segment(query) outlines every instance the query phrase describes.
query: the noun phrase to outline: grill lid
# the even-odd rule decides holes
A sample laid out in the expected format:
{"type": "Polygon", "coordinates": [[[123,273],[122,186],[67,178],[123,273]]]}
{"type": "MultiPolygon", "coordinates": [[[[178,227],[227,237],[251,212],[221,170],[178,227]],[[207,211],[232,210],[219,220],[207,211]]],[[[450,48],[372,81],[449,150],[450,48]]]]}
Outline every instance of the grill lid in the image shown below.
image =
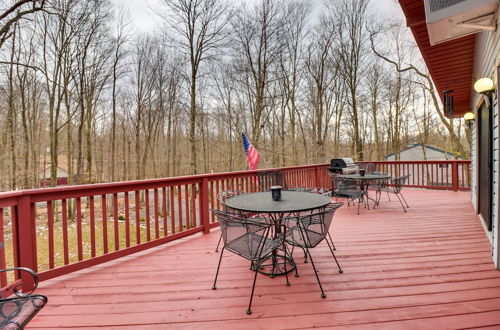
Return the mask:
{"type": "Polygon", "coordinates": [[[350,166],[354,166],[355,164],[355,163],[352,158],[334,158],[336,159],[331,159],[330,166],[330,167],[335,168],[344,168],[350,166]]]}

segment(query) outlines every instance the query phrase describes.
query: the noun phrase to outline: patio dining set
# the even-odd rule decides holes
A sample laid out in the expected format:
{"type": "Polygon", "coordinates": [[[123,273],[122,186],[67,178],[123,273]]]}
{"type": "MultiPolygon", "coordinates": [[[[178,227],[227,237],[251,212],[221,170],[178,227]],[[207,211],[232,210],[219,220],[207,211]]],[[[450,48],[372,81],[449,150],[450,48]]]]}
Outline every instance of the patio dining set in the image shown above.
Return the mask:
{"type": "Polygon", "coordinates": [[[329,169],[329,174],[332,180],[332,189],[331,196],[336,198],[343,197],[347,199],[348,205],[357,201],[358,203],[357,213],[359,214],[359,210],[360,204],[370,210],[369,200],[373,201],[373,208],[379,205],[383,193],[386,193],[389,199],[391,194],[395,195],[400,203],[405,213],[409,206],[402,193],[402,189],[408,180],[409,175],[403,175],[392,178],[391,175],[378,169],[376,165],[372,163],[367,163],[355,164],[351,158],[341,158],[339,159],[332,159],[329,169]]]}
{"type": "Polygon", "coordinates": [[[223,242],[212,290],[217,289],[217,281],[224,251],[229,251],[250,261],[250,268],[254,274],[247,314],[253,313],[251,308],[258,272],[271,277],[284,276],[286,286],[290,285],[289,274],[294,272],[295,277],[299,277],[298,263],[293,256],[294,248],[300,248],[304,254],[304,263],[311,263],[322,297],[326,297],[311,251],[322,242],[325,241],[340,273],[343,271],[335,255],[336,248],[330,233],[330,227],[336,210],[345,204],[338,199],[345,199],[348,206],[357,203],[359,212],[360,204],[370,210],[369,202],[373,202],[373,210],[380,202],[382,193],[395,194],[406,212],[408,205],[400,192],[408,177],[404,176],[393,178],[386,173],[378,172],[375,167],[366,165],[358,166],[347,166],[352,162],[335,163],[337,168],[329,173],[332,181],[332,189],[295,187],[289,187],[283,172],[273,170],[257,172],[260,192],[248,193],[238,190],[227,190],[218,194],[218,200],[222,206],[221,210],[215,209],[211,210],[221,226],[221,235],[215,251],[218,252],[221,242],[223,242]],[[337,167],[347,169],[338,171],[337,167]]]}
{"type": "MultiPolygon", "coordinates": [[[[348,159],[332,162],[329,175],[332,183],[331,190],[324,187],[294,187],[287,183],[285,172],[274,170],[261,171],[257,173],[259,192],[251,193],[232,189],[221,192],[217,196],[222,208],[211,210],[220,224],[221,234],[216,250],[218,253],[221,243],[220,255],[212,289],[216,290],[223,254],[227,250],[249,261],[249,269],[254,272],[251,293],[246,313],[251,314],[256,281],[259,273],[272,278],[279,277],[284,278],[287,286],[291,285],[289,274],[299,278],[299,263],[294,249],[299,249],[303,254],[305,263],[311,263],[322,299],[327,297],[318,273],[318,266],[311,252],[324,241],[340,274],[344,272],[335,254],[336,248],[330,230],[335,212],[346,203],[348,207],[356,203],[358,215],[361,206],[372,210],[379,206],[383,193],[396,195],[405,213],[408,206],[401,192],[408,176],[392,177],[368,164],[356,164],[348,159]]],[[[3,294],[10,297],[0,297],[0,329],[22,329],[47,303],[47,297],[33,292],[38,286],[38,275],[30,269],[22,267],[0,269],[0,275],[7,272],[16,273],[18,280],[3,294]]],[[[0,251],[5,247],[0,243],[0,251]]]]}

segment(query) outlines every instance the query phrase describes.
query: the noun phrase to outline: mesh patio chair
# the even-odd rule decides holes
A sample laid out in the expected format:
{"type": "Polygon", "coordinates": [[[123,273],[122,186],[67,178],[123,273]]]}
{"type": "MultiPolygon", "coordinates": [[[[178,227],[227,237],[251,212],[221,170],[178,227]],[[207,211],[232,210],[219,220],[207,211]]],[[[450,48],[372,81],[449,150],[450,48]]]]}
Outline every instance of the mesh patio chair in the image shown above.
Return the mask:
{"type": "MultiPolygon", "coordinates": [[[[307,192],[318,194],[327,197],[331,197],[332,195],[332,190],[326,188],[318,187],[315,187],[311,188],[307,188],[309,189],[304,191],[307,192]]],[[[306,215],[311,214],[311,211],[307,211],[305,212],[300,212],[299,214],[295,214],[296,216],[299,215],[306,215]]],[[[304,251],[304,262],[306,263],[308,262],[307,255],[307,254],[304,248],[301,249],[304,251]]],[[[333,250],[336,250],[332,239],[329,233],[328,234],[328,238],[329,238],[333,248],[333,250]]]]}
{"type": "Polygon", "coordinates": [[[329,178],[330,176],[331,184],[331,196],[334,197],[334,195],[336,188],[336,183],[335,179],[338,174],[339,173],[332,172],[328,172],[329,178]]]}
{"type": "MultiPolygon", "coordinates": [[[[249,214],[243,213],[240,212],[231,208],[225,204],[225,200],[228,198],[239,195],[244,194],[245,194],[245,192],[240,190],[227,190],[219,193],[218,192],[217,198],[222,207],[225,212],[235,214],[239,214],[246,217],[250,216],[249,214]]],[[[215,252],[218,252],[219,247],[222,240],[222,232],[221,232],[215,252]]]]}
{"type": "MultiPolygon", "coordinates": [[[[290,218],[287,222],[289,226],[286,233],[286,241],[293,246],[301,247],[309,258],[316,276],[317,281],[320,288],[322,298],[326,297],[315,266],[310,250],[315,247],[324,240],[326,241],[334,260],[338,267],[340,273],[344,272],[343,271],[334,253],[334,248],[328,239],[329,235],[329,231],[335,211],[344,204],[342,203],[332,203],[323,210],[319,212],[293,218],[290,218]]],[[[296,276],[298,271],[296,267],[296,276]]]]}
{"type": "Polygon", "coordinates": [[[20,292],[19,289],[21,287],[22,283],[17,284],[14,288],[14,294],[12,297],[4,298],[0,298],[0,329],[23,329],[31,320],[46,304],[48,300],[46,296],[38,294],[33,294],[38,285],[38,276],[34,271],[28,268],[20,267],[0,270],[0,273],[10,272],[11,271],[26,272],[32,276],[34,285],[30,292],[20,292]]]}
{"type": "Polygon", "coordinates": [[[398,199],[400,203],[403,208],[404,212],[408,212],[405,209],[410,207],[409,206],[406,200],[401,192],[402,189],[409,177],[409,175],[403,175],[405,176],[401,176],[391,179],[390,181],[390,185],[388,186],[383,187],[378,190],[377,191],[378,194],[377,203],[378,204],[380,200],[382,192],[386,192],[389,194],[395,194],[398,199]],[[405,208],[405,204],[406,204],[406,208],[405,208]],[[403,203],[404,200],[404,205],[403,203]]]}
{"type": "MultiPolygon", "coordinates": [[[[256,218],[245,218],[218,210],[212,210],[220,223],[223,237],[224,245],[221,251],[220,257],[214,282],[212,289],[215,290],[223,254],[226,249],[252,262],[252,269],[255,273],[248,308],[246,314],[252,314],[251,308],[254,292],[257,274],[261,261],[279,247],[286,248],[284,240],[279,241],[270,238],[270,233],[271,229],[274,225],[265,221],[260,221],[256,218]]],[[[288,276],[285,263],[286,284],[289,285],[288,276]]]]}
{"type": "Polygon", "coordinates": [[[364,197],[366,193],[361,187],[361,186],[357,180],[350,178],[343,178],[336,176],[333,181],[334,181],[334,188],[332,191],[332,197],[336,197],[336,202],[340,198],[346,198],[347,202],[349,208],[351,203],[354,204],[356,199],[358,200],[358,204],[357,213],[359,216],[359,207],[361,203],[365,201],[364,197]]]}
{"type": "Polygon", "coordinates": [[[314,188],[309,188],[305,191],[312,193],[314,193],[329,197],[331,196],[332,192],[330,189],[319,187],[312,187],[314,188]]]}
{"type": "Polygon", "coordinates": [[[269,191],[271,187],[277,185],[281,186],[283,190],[300,191],[307,192],[315,188],[297,187],[289,187],[286,177],[283,171],[277,170],[268,170],[266,171],[260,171],[256,174],[258,179],[259,187],[260,191],[269,191]]]}
{"type": "Polygon", "coordinates": [[[375,163],[358,163],[359,169],[364,169],[366,174],[371,174],[378,173],[377,171],[377,167],[375,163]]]}
{"type": "MultiPolygon", "coordinates": [[[[382,192],[386,191],[388,198],[389,201],[391,201],[389,193],[387,189],[388,187],[388,183],[389,183],[391,179],[381,179],[373,182],[374,183],[370,186],[375,190],[375,205],[379,205],[380,200],[382,192]]],[[[379,174],[383,174],[385,173],[381,173],[379,174]]]]}

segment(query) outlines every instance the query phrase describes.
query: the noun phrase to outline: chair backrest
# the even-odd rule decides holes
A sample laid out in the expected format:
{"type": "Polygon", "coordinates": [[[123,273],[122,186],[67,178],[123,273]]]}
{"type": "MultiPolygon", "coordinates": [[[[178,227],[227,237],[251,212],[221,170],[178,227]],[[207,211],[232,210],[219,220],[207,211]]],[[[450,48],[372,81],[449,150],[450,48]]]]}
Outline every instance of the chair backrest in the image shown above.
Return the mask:
{"type": "Polygon", "coordinates": [[[409,177],[409,175],[403,175],[405,176],[400,176],[392,179],[391,182],[395,193],[399,193],[402,189],[406,182],[409,177]]]}
{"type": "Polygon", "coordinates": [[[261,171],[257,172],[257,175],[260,191],[269,191],[271,186],[279,185],[285,190],[289,189],[288,188],[285,177],[283,172],[278,170],[272,170],[268,171],[261,171]]]}
{"type": "Polygon", "coordinates": [[[215,216],[220,223],[221,231],[225,248],[248,259],[252,260],[257,259],[269,236],[271,224],[264,219],[254,218],[246,218],[230,213],[218,210],[212,210],[215,216]]]}
{"type": "Polygon", "coordinates": [[[230,213],[238,213],[237,211],[227,206],[225,202],[227,198],[243,194],[245,194],[245,192],[240,190],[227,190],[218,193],[217,198],[219,202],[223,207],[223,210],[230,213]]]}
{"type": "Polygon", "coordinates": [[[358,165],[360,169],[364,169],[366,171],[366,175],[367,174],[377,173],[377,165],[374,163],[360,163],[362,164],[358,164],[358,165]]]}
{"type": "Polygon", "coordinates": [[[340,177],[336,176],[334,180],[335,180],[335,192],[342,194],[342,192],[357,192],[361,191],[361,190],[360,186],[356,180],[352,178],[348,178],[340,177]]]}
{"type": "MultiPolygon", "coordinates": [[[[4,275],[3,273],[16,271],[25,273],[31,276],[32,287],[28,290],[22,291],[23,287],[23,283],[19,280],[12,288],[14,295],[10,297],[4,298],[0,295],[0,329],[24,329],[25,327],[30,321],[46,304],[48,300],[46,296],[38,294],[33,294],[38,285],[38,275],[31,269],[23,267],[14,267],[16,268],[0,269],[0,275],[4,275]]],[[[4,249],[4,244],[0,242],[0,249],[4,249]]]]}
{"type": "Polygon", "coordinates": [[[314,187],[312,188],[308,188],[306,191],[308,192],[317,194],[325,196],[330,196],[332,191],[326,188],[320,187],[314,187]]]}
{"type": "Polygon", "coordinates": [[[338,174],[339,173],[332,172],[328,172],[329,178],[330,176],[331,182],[332,187],[331,189],[333,193],[336,189],[336,181],[335,179],[338,174]]]}
{"type": "MultiPolygon", "coordinates": [[[[328,233],[334,214],[337,209],[343,205],[343,203],[331,203],[322,211],[298,217],[297,222],[302,232],[301,234],[300,240],[303,241],[305,246],[309,248],[312,248],[319,244],[326,236],[328,233]]],[[[292,234],[297,235],[297,232],[292,234]]],[[[296,240],[300,237],[296,237],[295,240],[296,240]]]]}

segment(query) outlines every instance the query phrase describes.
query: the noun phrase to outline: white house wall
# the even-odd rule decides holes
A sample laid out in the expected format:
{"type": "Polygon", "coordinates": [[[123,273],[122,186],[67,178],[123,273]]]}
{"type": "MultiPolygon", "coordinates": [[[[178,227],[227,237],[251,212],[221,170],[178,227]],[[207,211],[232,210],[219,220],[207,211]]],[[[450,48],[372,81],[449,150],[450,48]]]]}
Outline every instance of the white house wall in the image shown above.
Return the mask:
{"type": "MultiPolygon", "coordinates": [[[[477,34],[476,39],[476,47],[474,67],[474,80],[483,77],[488,77],[494,80],[496,85],[498,85],[497,76],[497,68],[500,64],[500,32],[498,28],[495,32],[485,31],[477,34]]],[[[493,259],[498,269],[500,269],[500,260],[499,219],[498,208],[499,198],[498,194],[499,188],[499,175],[498,171],[500,154],[499,153],[499,145],[498,108],[496,100],[494,100],[493,115],[493,185],[492,189],[493,193],[492,200],[492,230],[491,235],[493,251],[493,259]]],[[[472,184],[472,202],[477,211],[476,203],[478,190],[476,179],[477,179],[477,159],[478,155],[477,144],[477,133],[475,129],[472,141],[472,184]]],[[[472,104],[472,108],[476,113],[477,119],[477,110],[483,101],[483,96],[473,92],[472,104]]],[[[497,26],[499,26],[498,21],[497,17],[497,26]]]]}
{"type": "MultiPolygon", "coordinates": [[[[422,146],[419,145],[402,151],[399,153],[400,157],[399,160],[404,161],[411,161],[434,160],[444,160],[453,159],[453,157],[445,154],[445,153],[426,147],[426,159],[423,153],[422,146]]],[[[393,161],[397,159],[395,154],[388,157],[387,158],[388,161],[393,161]]]]}
{"type": "MultiPolygon", "coordinates": [[[[450,165],[441,165],[442,172],[439,172],[431,176],[428,175],[428,168],[421,166],[413,167],[409,167],[405,170],[409,171],[404,173],[409,175],[417,180],[417,178],[422,178],[418,180],[424,180],[425,185],[438,186],[448,186],[451,190],[453,179],[452,169],[450,165]]],[[[442,160],[453,160],[452,156],[441,151],[436,150],[432,148],[426,147],[426,155],[425,159],[421,145],[418,145],[399,152],[400,157],[399,160],[404,161],[442,160]]],[[[396,154],[387,157],[387,161],[396,161],[396,154]]],[[[464,185],[463,178],[460,178],[459,185],[464,185]]]]}

